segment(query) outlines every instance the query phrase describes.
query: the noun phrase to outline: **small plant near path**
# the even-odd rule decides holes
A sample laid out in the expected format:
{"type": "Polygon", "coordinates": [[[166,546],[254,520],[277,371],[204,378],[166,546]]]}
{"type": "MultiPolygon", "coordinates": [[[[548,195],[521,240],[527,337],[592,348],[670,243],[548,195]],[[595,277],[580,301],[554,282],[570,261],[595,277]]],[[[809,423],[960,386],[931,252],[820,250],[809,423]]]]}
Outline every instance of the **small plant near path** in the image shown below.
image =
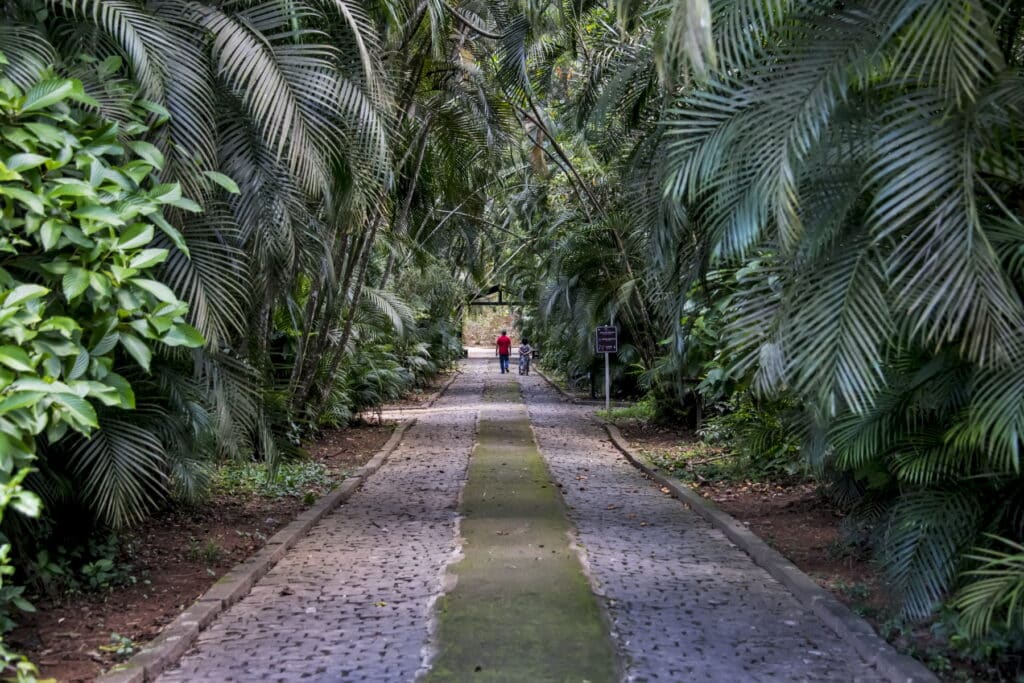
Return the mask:
{"type": "Polygon", "coordinates": [[[136,644],[129,638],[116,633],[111,633],[109,644],[100,646],[100,650],[111,654],[120,661],[126,660],[136,652],[137,648],[136,644]]]}

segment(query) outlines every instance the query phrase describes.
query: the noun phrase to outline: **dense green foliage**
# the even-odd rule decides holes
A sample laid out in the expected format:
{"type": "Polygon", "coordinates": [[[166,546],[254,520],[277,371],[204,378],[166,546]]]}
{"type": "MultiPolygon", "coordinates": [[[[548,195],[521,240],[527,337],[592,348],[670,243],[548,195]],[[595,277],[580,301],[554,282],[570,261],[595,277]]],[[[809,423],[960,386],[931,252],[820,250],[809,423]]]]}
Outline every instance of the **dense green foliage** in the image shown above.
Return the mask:
{"type": "MultiPolygon", "coordinates": [[[[149,143],[131,139],[123,147],[118,139],[119,127],[64,105],[69,97],[88,102],[78,82],[51,78],[34,85],[23,95],[9,80],[0,101],[0,115],[5,123],[0,142],[0,192],[7,200],[0,239],[0,286],[5,293],[0,332],[0,381],[4,398],[0,412],[0,448],[6,477],[27,464],[36,450],[35,439],[42,434],[50,445],[75,432],[87,435],[100,424],[95,406],[135,409],[135,396],[129,383],[119,371],[125,362],[149,370],[155,344],[165,347],[199,347],[204,339],[183,320],[189,309],[167,286],[146,276],[168,257],[168,249],[153,247],[155,235],[159,232],[180,243],[181,235],[162,218],[165,206],[194,207],[177,184],[152,182],[151,174],[162,166],[162,155],[149,143]],[[126,152],[138,158],[120,164],[126,152]]],[[[72,449],[67,466],[77,474],[82,496],[89,499],[99,515],[116,522],[128,518],[162,482],[161,465],[150,461],[128,476],[95,460],[87,449],[72,449]]]]}
{"type": "Polygon", "coordinates": [[[761,469],[812,471],[861,524],[908,616],[925,617],[943,601],[959,610],[964,637],[1020,632],[1024,486],[1020,453],[1024,416],[1024,198],[1024,143],[1024,3],[986,0],[690,0],[613,3],[299,0],[0,0],[0,195],[5,242],[0,250],[0,435],[19,456],[1,460],[8,500],[25,512],[47,511],[39,523],[17,515],[3,519],[24,569],[72,519],[118,527],[176,499],[201,497],[214,461],[278,463],[301,454],[302,440],[420,384],[459,355],[458,313],[473,293],[499,282],[528,301],[521,325],[548,365],[579,381],[595,370],[591,330],[612,317],[621,329],[615,390],[647,398],[657,416],[707,429],[761,469]]]}
{"type": "MultiPolygon", "coordinates": [[[[146,276],[168,256],[168,250],[152,246],[158,230],[177,242],[181,235],[162,218],[165,206],[192,207],[177,184],[157,184],[150,175],[162,165],[162,155],[150,144],[131,137],[146,130],[140,125],[126,131],[77,107],[92,104],[77,81],[46,78],[23,92],[10,81],[0,79],[0,197],[4,198],[0,232],[0,472],[6,491],[0,512],[9,504],[29,518],[39,515],[39,488],[54,484],[53,472],[63,467],[77,479],[76,493],[104,518],[121,521],[143,507],[162,489],[166,475],[163,463],[149,458],[131,472],[120,471],[96,456],[95,447],[68,448],[66,461],[37,463],[42,474],[31,474],[40,439],[46,449],[62,443],[86,443],[100,424],[98,409],[134,409],[136,397],[123,373],[126,363],[148,369],[154,348],[201,346],[203,339],[184,319],[189,309],[165,284],[146,276]]],[[[27,609],[20,587],[5,585],[0,594],[0,629],[12,626],[9,605],[27,609]]],[[[5,561],[12,546],[6,540],[0,552],[5,561]]]]}
{"type": "Polygon", "coordinates": [[[39,374],[47,389],[2,405],[20,413],[18,431],[2,430],[36,460],[10,463],[10,498],[25,512],[44,511],[40,520],[9,514],[3,522],[23,579],[42,574],[63,538],[85,538],[94,527],[122,526],[176,500],[201,499],[217,460],[279,462],[302,454],[301,444],[324,425],[340,425],[425,381],[461,354],[454,316],[490,257],[479,229],[489,188],[504,183],[498,160],[509,137],[509,110],[483,88],[488,53],[457,12],[411,3],[374,6],[338,1],[243,2],[3,0],[0,4],[0,78],[14,113],[5,110],[3,159],[5,220],[33,217],[0,258],[11,282],[28,286],[6,301],[33,334],[3,339],[2,359],[26,391],[39,389],[19,374],[39,374]],[[26,92],[48,127],[13,132],[22,104],[15,90],[26,92]],[[51,87],[71,104],[44,101],[51,87]]]}

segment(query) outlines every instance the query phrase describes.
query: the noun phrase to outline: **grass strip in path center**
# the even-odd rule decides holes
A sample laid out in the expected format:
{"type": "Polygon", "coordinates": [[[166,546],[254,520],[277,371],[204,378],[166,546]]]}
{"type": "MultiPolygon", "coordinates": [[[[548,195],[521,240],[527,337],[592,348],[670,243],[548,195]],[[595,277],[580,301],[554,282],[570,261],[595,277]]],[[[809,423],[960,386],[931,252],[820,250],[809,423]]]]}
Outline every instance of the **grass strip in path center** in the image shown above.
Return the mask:
{"type": "Polygon", "coordinates": [[[427,681],[516,681],[603,682],[617,680],[614,650],[597,602],[574,550],[570,547],[564,505],[540,455],[516,381],[497,381],[486,388],[478,428],[478,441],[471,460],[462,505],[463,559],[450,570],[457,576],[456,587],[439,602],[437,652],[427,681]]]}

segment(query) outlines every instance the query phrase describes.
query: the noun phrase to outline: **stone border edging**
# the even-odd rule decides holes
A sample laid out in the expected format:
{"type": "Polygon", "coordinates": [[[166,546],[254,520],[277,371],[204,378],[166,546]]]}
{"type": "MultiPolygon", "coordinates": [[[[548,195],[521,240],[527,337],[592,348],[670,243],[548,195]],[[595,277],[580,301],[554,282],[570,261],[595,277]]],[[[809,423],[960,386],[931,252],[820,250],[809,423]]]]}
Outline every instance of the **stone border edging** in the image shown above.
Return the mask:
{"type": "Polygon", "coordinates": [[[412,419],[399,424],[385,444],[372,459],[344,480],[338,488],[326,494],[268,539],[265,545],[246,560],[229,570],[189,607],[163,628],[157,636],[126,662],[118,665],[95,679],[96,683],[142,683],[153,680],[164,670],[181,658],[205,628],[222,612],[246,596],[257,582],[318,522],[351,496],[369,476],[376,472],[399,443],[405,432],[416,420],[412,419]]]}
{"type": "Polygon", "coordinates": [[[615,425],[602,422],[614,445],[634,466],[671,491],[673,496],[689,505],[694,511],[713,525],[785,587],[840,637],[851,644],[858,653],[892,683],[914,683],[937,682],[938,678],[920,662],[913,658],[899,653],[875,632],[865,620],[856,615],[794,564],[768,545],[747,527],[675,478],[667,476],[648,464],[632,450],[615,425]]]}
{"type": "MultiPolygon", "coordinates": [[[[373,474],[378,471],[399,444],[406,430],[416,422],[416,417],[399,423],[388,440],[371,460],[345,478],[338,488],[326,494],[268,539],[265,545],[250,557],[227,572],[190,606],[163,628],[157,636],[126,662],[117,665],[95,678],[95,683],[143,683],[154,680],[162,671],[179,660],[192,645],[200,634],[220,613],[246,596],[252,588],[313,526],[345,501],[373,474]]],[[[422,403],[423,407],[431,407],[448,389],[461,373],[456,370],[446,384],[438,392],[422,403]]]]}
{"type": "Polygon", "coordinates": [[[462,373],[457,367],[452,373],[451,378],[432,396],[421,403],[421,408],[429,408],[444,394],[462,373]]]}
{"type": "Polygon", "coordinates": [[[566,391],[538,368],[535,369],[536,374],[540,376],[560,394],[563,398],[572,403],[576,404],[578,403],[578,399],[570,394],[566,391]]]}

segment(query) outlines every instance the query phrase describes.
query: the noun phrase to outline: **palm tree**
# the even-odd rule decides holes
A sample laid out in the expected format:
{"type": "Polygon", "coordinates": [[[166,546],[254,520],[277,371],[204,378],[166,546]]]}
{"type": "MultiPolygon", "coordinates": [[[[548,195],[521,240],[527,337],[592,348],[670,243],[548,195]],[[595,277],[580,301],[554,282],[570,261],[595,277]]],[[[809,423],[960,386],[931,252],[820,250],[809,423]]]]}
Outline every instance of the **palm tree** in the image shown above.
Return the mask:
{"type": "MultiPolygon", "coordinates": [[[[162,180],[178,182],[203,213],[172,212],[171,253],[161,277],[190,304],[191,321],[208,340],[200,352],[165,354],[154,364],[152,378],[136,378],[158,423],[111,413],[103,417],[111,427],[102,438],[58,444],[71,462],[117,462],[101,471],[127,478],[106,491],[128,490],[154,460],[177,472],[181,488],[195,491],[203,474],[202,460],[215,456],[250,457],[256,451],[272,461],[323,419],[329,398],[345,391],[348,362],[355,362],[360,344],[376,345],[383,330],[399,336],[410,350],[403,359],[422,367],[417,335],[434,333],[411,322],[412,310],[389,289],[405,266],[428,268],[439,259],[453,262],[449,277],[459,281],[488,261],[483,233],[490,204],[486,189],[502,183],[500,167],[514,122],[507,103],[491,89],[493,40],[485,26],[504,17],[447,3],[374,5],[337,0],[192,1],[4,0],[0,35],[8,61],[1,74],[25,85],[50,69],[80,78],[104,116],[131,128],[138,113],[159,124],[151,140],[166,157],[162,180]]],[[[119,525],[142,513],[146,506],[105,503],[100,508],[125,512],[104,517],[119,525]]]]}
{"type": "MultiPolygon", "coordinates": [[[[746,271],[732,302],[725,340],[737,373],[751,373],[761,392],[793,391],[803,399],[808,416],[807,453],[818,464],[835,467],[863,483],[864,509],[879,510],[877,544],[892,586],[902,593],[907,614],[924,617],[952,589],[973,545],[990,546],[984,531],[1020,538],[1024,534],[1020,458],[1022,326],[1024,319],[1019,261],[1014,255],[1022,240],[1021,151],[1016,126],[1022,104],[1020,3],[900,1],[896,2],[713,2],[714,31],[696,43],[705,59],[718,61],[699,87],[687,87],[666,119],[665,192],[688,207],[697,239],[677,244],[684,252],[707,251],[715,268],[760,264],[746,271]],[[745,34],[737,31],[736,17],[747,17],[745,34]]],[[[691,65],[692,76],[704,76],[692,54],[665,46],[665,62],[691,65]]]]}
{"type": "MultiPolygon", "coordinates": [[[[168,216],[181,238],[165,245],[172,250],[161,277],[189,302],[191,321],[207,339],[207,347],[194,355],[166,355],[154,368],[154,381],[144,381],[151,407],[180,428],[156,430],[146,420],[110,415],[102,437],[63,445],[71,462],[110,462],[103,476],[140,477],[152,456],[183,463],[209,453],[250,453],[255,446],[271,456],[276,447],[264,394],[272,309],[289,305],[298,282],[309,273],[332,273],[339,224],[355,224],[387,182],[389,171],[388,127],[383,117],[389,105],[389,90],[382,72],[377,27],[360,6],[342,2],[201,3],[180,1],[130,2],[9,0],[0,7],[5,18],[0,34],[8,61],[2,74],[24,86],[51,69],[81,79],[104,116],[129,126],[140,108],[154,121],[166,120],[151,141],[164,153],[163,180],[176,183],[205,210],[197,218],[183,211],[168,216]]],[[[99,508],[121,512],[104,516],[107,522],[121,524],[143,512],[143,505],[123,507],[103,500],[99,508]]],[[[130,481],[101,490],[130,490],[130,481]]],[[[200,470],[174,466],[180,476],[200,470]]]]}
{"type": "Polygon", "coordinates": [[[540,5],[505,57],[507,79],[521,99],[545,92],[564,129],[560,144],[572,150],[570,162],[586,176],[584,191],[553,149],[559,126],[540,117],[549,162],[565,174],[551,177],[522,222],[548,227],[542,246],[514,266],[520,272],[544,272],[539,310],[552,312],[546,328],[554,338],[575,340],[579,347],[564,367],[586,363],[589,326],[629,300],[622,286],[643,296],[626,331],[657,340],[640,377],[680,401],[697,386],[708,392],[748,386],[763,396],[785,396],[803,409],[793,423],[810,463],[860,498],[855,508],[870,525],[880,557],[908,615],[923,616],[962,582],[979,625],[997,621],[983,605],[999,604],[1004,624],[1020,618],[1013,581],[989,582],[984,593],[968,588],[980,575],[972,564],[1002,551],[1006,568],[1018,567],[1012,551],[992,538],[1024,536],[1020,454],[1024,304],[1019,257],[1022,233],[1020,116],[1022,103],[1022,2],[898,0],[835,3],[830,0],[688,0],[563,8],[564,21],[551,20],[558,5],[540,5]],[[588,279],[614,247],[601,243],[610,228],[619,230],[637,277],[588,279]],[[609,220],[596,220],[572,201],[572,193],[597,197],[609,220]],[[716,320],[710,341],[694,331],[707,312],[716,320]],[[706,377],[709,351],[720,378],[713,388],[706,377]]]}

